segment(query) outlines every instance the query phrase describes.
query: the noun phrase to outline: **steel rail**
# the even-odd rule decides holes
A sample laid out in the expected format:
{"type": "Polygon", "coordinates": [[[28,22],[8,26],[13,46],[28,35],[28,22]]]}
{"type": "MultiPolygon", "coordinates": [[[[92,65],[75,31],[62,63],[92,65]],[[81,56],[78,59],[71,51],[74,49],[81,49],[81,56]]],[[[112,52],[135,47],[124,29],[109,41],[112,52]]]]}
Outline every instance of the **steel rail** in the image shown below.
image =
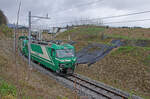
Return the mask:
{"type": "MultiPolygon", "coordinates": [[[[90,85],[95,86],[95,88],[98,88],[108,92],[109,93],[113,94],[114,96],[119,96],[120,98],[122,98],[122,99],[128,99],[128,97],[117,93],[108,89],[100,86],[102,87],[91,82],[81,78],[79,76],[76,76],[75,74],[74,75],[71,75],[72,78],[69,78],[69,77],[65,77],[66,79],[71,81],[74,82],[74,80],[73,79],[76,79],[84,82],[90,85]],[[74,78],[72,79],[72,78],[74,78]]],[[[114,99],[112,98],[113,97],[105,93],[103,93],[93,89],[93,88],[90,88],[91,86],[86,86],[86,84],[85,85],[79,82],[76,82],[79,85],[88,89],[91,90],[92,92],[102,95],[104,97],[108,98],[108,99],[114,99]]]]}
{"type": "MultiPolygon", "coordinates": [[[[78,82],[75,83],[91,91],[100,95],[109,99],[113,99],[112,98],[97,91],[91,88],[89,88],[89,87],[78,82]]],[[[72,82],[76,82],[75,81],[67,77],[63,77],[66,79],[72,82]]]]}

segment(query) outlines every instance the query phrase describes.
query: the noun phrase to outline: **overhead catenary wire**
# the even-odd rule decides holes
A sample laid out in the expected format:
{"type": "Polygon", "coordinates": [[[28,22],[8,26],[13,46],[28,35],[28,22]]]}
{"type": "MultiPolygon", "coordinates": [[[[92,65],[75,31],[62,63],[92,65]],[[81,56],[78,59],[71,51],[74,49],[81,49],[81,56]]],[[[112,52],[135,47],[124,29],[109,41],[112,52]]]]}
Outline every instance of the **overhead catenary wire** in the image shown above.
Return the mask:
{"type": "Polygon", "coordinates": [[[135,15],[147,13],[150,13],[150,10],[147,11],[137,12],[125,14],[113,16],[104,17],[98,18],[88,19],[91,20],[102,19],[106,19],[115,18],[127,16],[135,15]]]}
{"type": "Polygon", "coordinates": [[[72,25],[82,25],[82,23],[85,24],[85,23],[88,24],[94,24],[92,23],[96,24],[109,24],[122,23],[132,22],[143,21],[148,20],[150,19],[145,19],[133,20],[121,21],[117,22],[119,21],[115,22],[117,21],[113,22],[104,22],[104,23],[101,21],[100,23],[100,20],[117,18],[121,17],[130,16],[143,14],[148,13],[150,13],[150,10],[148,10],[146,11],[137,12],[129,13],[125,14],[117,15],[110,16],[97,18],[89,19],[81,19],[70,21],[66,22],[68,21],[64,22],[55,22],[51,24],[48,25],[53,26],[51,25],[55,26],[59,26],[72,25]]]}
{"type": "MultiPolygon", "coordinates": [[[[111,16],[98,18],[88,19],[83,20],[81,21],[93,21],[105,19],[115,18],[127,16],[137,15],[141,14],[150,13],[150,10],[146,11],[144,11],[131,13],[119,15],[115,16],[111,16]]],[[[79,22],[82,20],[74,20],[76,21],[71,21],[65,22],[55,23],[56,24],[66,24],[69,23],[67,24],[75,22],[79,22]]],[[[145,19],[144,18],[144,20],[145,20],[145,19]]],[[[110,23],[110,22],[109,21],[109,23],[110,23]]],[[[112,22],[111,21],[111,23],[112,23],[112,22]]],[[[113,21],[113,23],[114,23],[114,22],[113,21]]],[[[116,23],[116,22],[115,21],[115,23],[116,23]]],[[[117,21],[117,23],[118,23],[118,22],[117,21]]],[[[53,23],[53,24],[54,24],[54,23],[53,23]]]]}
{"type": "Polygon", "coordinates": [[[146,21],[150,21],[150,19],[142,19],[138,20],[133,20],[121,21],[113,22],[109,22],[103,23],[103,25],[110,24],[123,23],[128,23],[135,22],[146,21]]]}
{"type": "Polygon", "coordinates": [[[133,22],[146,21],[150,20],[150,17],[149,19],[145,19],[133,20],[122,21],[114,22],[107,22],[102,24],[108,24],[121,23],[126,23],[133,22]]]}

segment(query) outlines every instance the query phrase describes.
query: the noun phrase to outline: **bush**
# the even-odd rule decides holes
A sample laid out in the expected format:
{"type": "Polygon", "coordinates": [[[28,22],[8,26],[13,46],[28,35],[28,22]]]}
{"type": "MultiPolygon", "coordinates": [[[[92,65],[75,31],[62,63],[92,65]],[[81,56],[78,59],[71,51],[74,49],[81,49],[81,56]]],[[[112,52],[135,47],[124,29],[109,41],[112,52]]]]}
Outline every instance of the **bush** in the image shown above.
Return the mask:
{"type": "Polygon", "coordinates": [[[13,32],[12,34],[13,30],[11,29],[7,27],[9,26],[7,26],[3,24],[3,25],[0,26],[0,32],[3,34],[7,37],[12,37],[12,36],[13,32]]]}
{"type": "Polygon", "coordinates": [[[9,84],[3,80],[0,79],[0,94],[2,97],[6,96],[4,97],[9,96],[10,96],[10,95],[14,97],[16,97],[17,93],[16,92],[16,87],[10,84],[9,84]]]}

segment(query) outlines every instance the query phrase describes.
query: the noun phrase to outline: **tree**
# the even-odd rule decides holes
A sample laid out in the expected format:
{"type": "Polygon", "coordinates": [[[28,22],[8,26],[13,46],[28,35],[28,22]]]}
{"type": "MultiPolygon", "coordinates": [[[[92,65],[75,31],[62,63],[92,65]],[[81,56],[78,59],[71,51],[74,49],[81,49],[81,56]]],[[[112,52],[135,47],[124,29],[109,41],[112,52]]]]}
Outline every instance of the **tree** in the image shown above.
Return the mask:
{"type": "Polygon", "coordinates": [[[5,24],[6,26],[7,22],[7,18],[4,14],[2,10],[0,10],[0,25],[5,24]]]}

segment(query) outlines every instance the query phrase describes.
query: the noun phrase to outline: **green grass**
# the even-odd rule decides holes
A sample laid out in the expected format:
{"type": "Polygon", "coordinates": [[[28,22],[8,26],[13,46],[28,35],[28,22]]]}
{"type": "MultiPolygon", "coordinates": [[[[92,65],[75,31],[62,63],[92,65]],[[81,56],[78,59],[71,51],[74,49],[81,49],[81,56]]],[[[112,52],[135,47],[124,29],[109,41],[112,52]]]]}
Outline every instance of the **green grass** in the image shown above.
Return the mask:
{"type": "MultiPolygon", "coordinates": [[[[105,35],[106,36],[112,38],[118,38],[116,39],[120,38],[118,39],[131,40],[150,40],[150,38],[140,37],[130,37],[132,36],[128,35],[129,36],[123,35],[123,32],[120,32],[120,36],[119,34],[114,34],[115,32],[114,30],[113,33],[109,34],[111,33],[108,34],[107,32],[109,32],[106,30],[109,30],[103,27],[98,27],[90,26],[88,27],[89,26],[83,27],[74,28],[70,30],[66,31],[62,33],[61,33],[59,37],[63,38],[64,37],[68,36],[70,34],[77,34],[79,36],[85,37],[83,36],[88,35],[87,38],[88,36],[90,37],[85,40],[93,40],[92,36],[93,37],[94,37],[96,40],[98,36],[100,41],[100,36],[103,32],[105,35]]],[[[117,30],[116,31],[117,33],[117,30]]]]}
{"type": "Polygon", "coordinates": [[[88,34],[99,34],[97,33],[101,32],[105,30],[104,28],[94,27],[90,27],[92,28],[79,28],[79,30],[81,33],[88,34]]]}
{"type": "Polygon", "coordinates": [[[60,38],[61,36],[62,38],[70,34],[75,33],[78,35],[96,35],[100,32],[104,31],[106,29],[102,28],[95,27],[92,27],[88,28],[77,28],[66,31],[60,34],[60,38]]]}
{"type": "Polygon", "coordinates": [[[141,37],[139,38],[135,37],[137,38],[126,36],[115,34],[108,34],[110,35],[106,34],[104,35],[111,38],[121,39],[128,40],[150,40],[150,38],[143,38],[141,37]]]}
{"type": "Polygon", "coordinates": [[[150,55],[146,53],[149,53],[150,51],[150,47],[145,47],[131,46],[122,46],[120,47],[116,50],[111,53],[112,56],[121,55],[125,55],[126,54],[133,57],[134,58],[140,59],[138,60],[140,61],[145,65],[149,66],[150,64],[150,55]]]}
{"type": "Polygon", "coordinates": [[[1,32],[7,37],[12,37],[13,35],[13,30],[9,28],[7,28],[9,27],[5,25],[1,25],[0,28],[0,32],[1,32]]]}
{"type": "Polygon", "coordinates": [[[146,51],[150,51],[150,47],[141,47],[146,51]]]}
{"type": "Polygon", "coordinates": [[[68,36],[72,37],[71,38],[71,40],[79,42],[86,42],[91,43],[95,42],[98,43],[102,43],[109,44],[109,43],[111,39],[109,39],[101,40],[101,36],[103,32],[105,29],[106,28],[100,27],[86,27],[88,28],[82,27],[78,27],[80,28],[75,28],[64,32],[60,34],[56,37],[56,39],[67,40],[68,36]]]}
{"type": "Polygon", "coordinates": [[[16,97],[17,93],[16,87],[13,85],[12,85],[1,79],[0,80],[0,95],[2,96],[6,96],[11,95],[15,97],[16,97]]]}
{"type": "Polygon", "coordinates": [[[122,46],[118,48],[114,53],[118,54],[121,53],[128,53],[135,50],[136,48],[137,47],[129,46],[122,46]]]}
{"type": "Polygon", "coordinates": [[[135,51],[139,49],[145,51],[150,51],[150,47],[146,47],[132,46],[123,46],[119,47],[115,52],[112,52],[117,54],[122,53],[128,53],[132,51],[135,51]]]}
{"type": "Polygon", "coordinates": [[[67,97],[63,97],[59,96],[55,99],[69,99],[67,97]]]}
{"type": "MultiPolygon", "coordinates": [[[[11,84],[8,83],[1,78],[0,79],[0,97],[4,97],[1,99],[5,98],[3,99],[18,99],[16,98],[17,96],[17,90],[15,86],[11,84]]],[[[29,96],[24,95],[23,94],[22,99],[33,99],[29,96]]],[[[44,99],[41,97],[37,96],[37,99],[44,99]]]]}

